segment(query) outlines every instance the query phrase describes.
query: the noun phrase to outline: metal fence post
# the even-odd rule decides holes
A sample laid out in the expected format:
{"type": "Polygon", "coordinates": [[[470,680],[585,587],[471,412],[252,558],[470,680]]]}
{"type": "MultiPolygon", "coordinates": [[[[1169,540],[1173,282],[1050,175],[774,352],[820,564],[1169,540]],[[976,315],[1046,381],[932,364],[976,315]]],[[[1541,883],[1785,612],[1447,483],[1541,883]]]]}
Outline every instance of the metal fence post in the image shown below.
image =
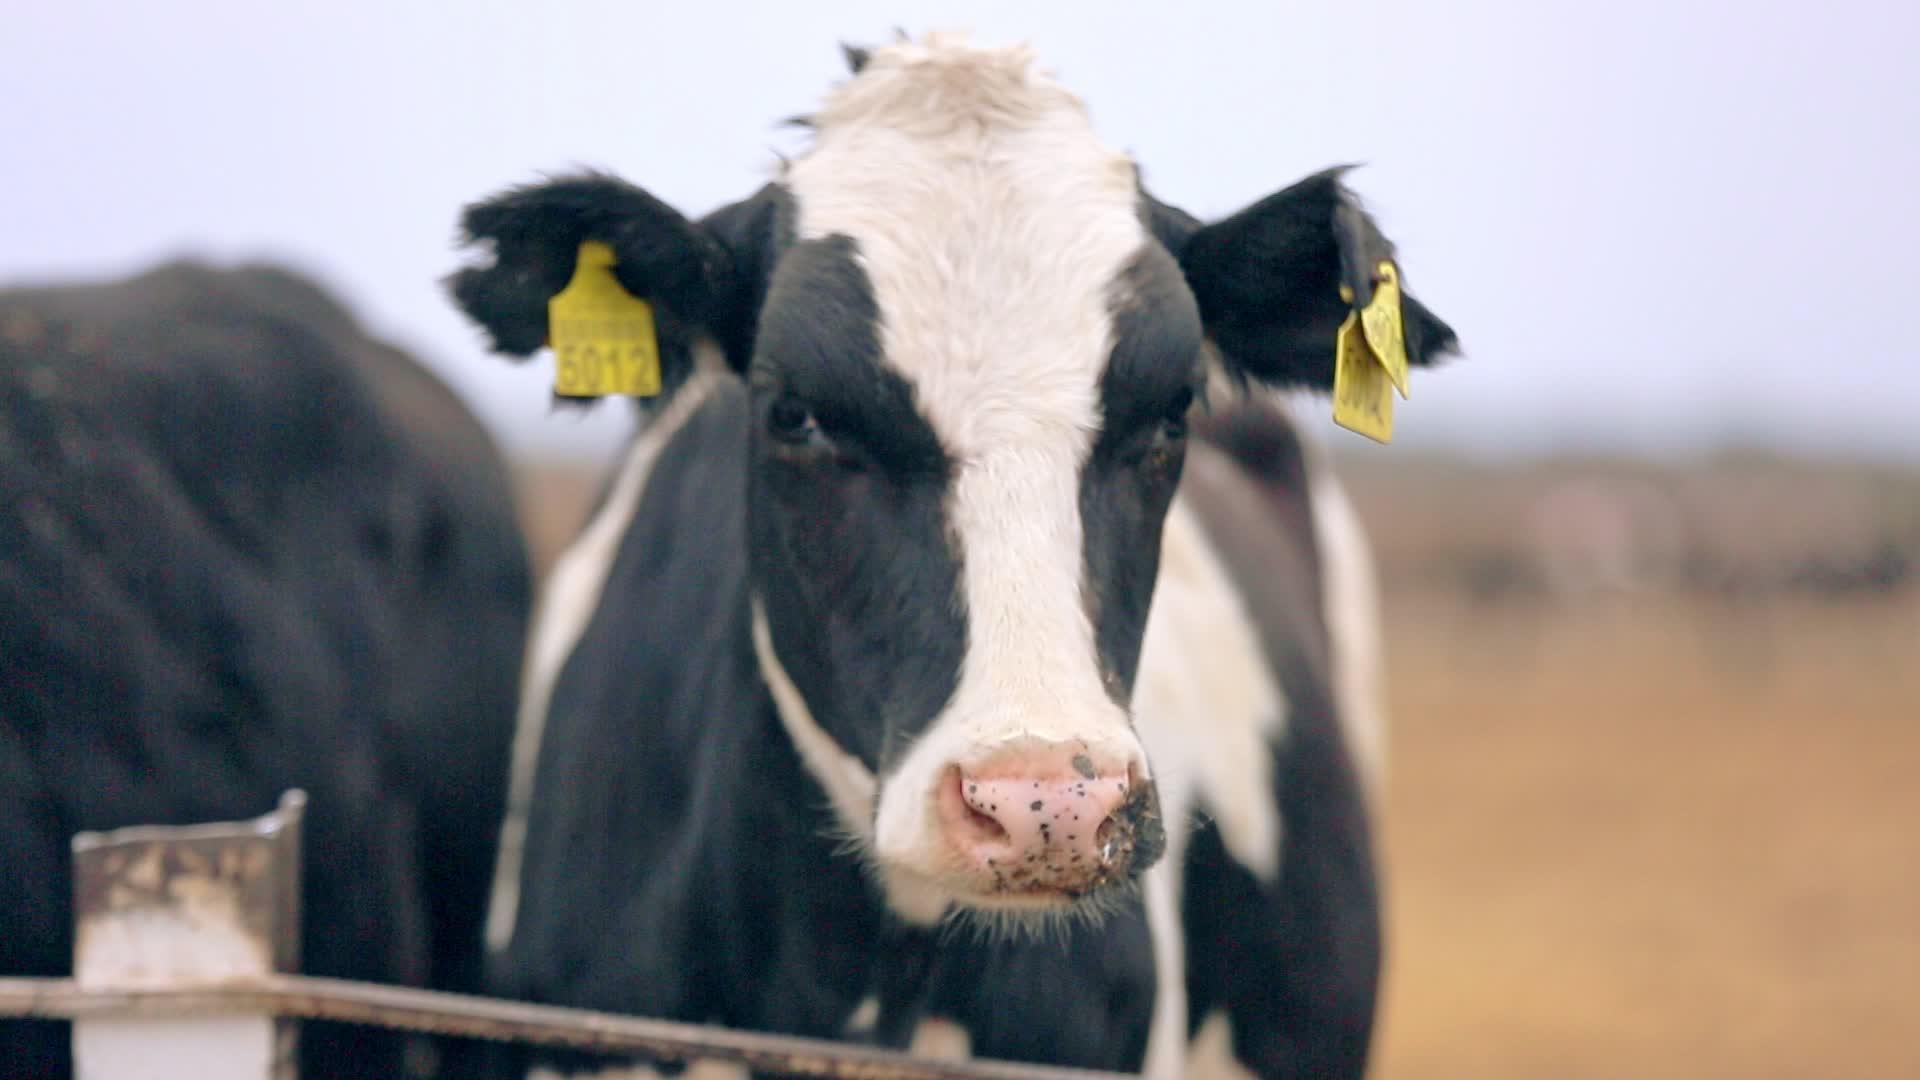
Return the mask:
{"type": "MultiPolygon", "coordinates": [[[[75,901],[75,983],[84,990],[198,989],[298,969],[301,824],[306,800],[304,792],[288,791],[275,811],[250,821],[181,826],[137,826],[104,833],[82,833],[73,838],[75,901]]],[[[127,1015],[83,1018],[73,1024],[76,1080],[159,1080],[191,1076],[196,1080],[294,1080],[295,1024],[264,1013],[235,1012],[187,1018],[127,1015]]]]}

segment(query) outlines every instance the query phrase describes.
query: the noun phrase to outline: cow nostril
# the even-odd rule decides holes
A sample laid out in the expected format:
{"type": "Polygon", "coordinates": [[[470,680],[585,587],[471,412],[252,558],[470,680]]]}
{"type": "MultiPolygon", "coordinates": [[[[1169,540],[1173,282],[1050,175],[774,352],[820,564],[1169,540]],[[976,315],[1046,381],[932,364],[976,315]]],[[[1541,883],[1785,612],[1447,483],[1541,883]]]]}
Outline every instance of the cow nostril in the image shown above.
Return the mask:
{"type": "Polygon", "coordinates": [[[994,815],[995,808],[981,792],[978,782],[971,780],[959,770],[954,769],[946,789],[950,820],[959,826],[959,830],[968,845],[992,845],[1009,843],[1011,838],[1007,829],[994,815]]]}
{"type": "Polygon", "coordinates": [[[1010,836],[1005,827],[996,818],[969,805],[967,809],[967,820],[976,832],[979,840],[995,842],[1005,842],[1010,840],[1010,836]]]}
{"type": "Polygon", "coordinates": [[[1115,854],[1115,845],[1119,838],[1120,828],[1117,816],[1109,816],[1099,826],[1094,835],[1094,849],[1103,864],[1111,862],[1115,854]]]}

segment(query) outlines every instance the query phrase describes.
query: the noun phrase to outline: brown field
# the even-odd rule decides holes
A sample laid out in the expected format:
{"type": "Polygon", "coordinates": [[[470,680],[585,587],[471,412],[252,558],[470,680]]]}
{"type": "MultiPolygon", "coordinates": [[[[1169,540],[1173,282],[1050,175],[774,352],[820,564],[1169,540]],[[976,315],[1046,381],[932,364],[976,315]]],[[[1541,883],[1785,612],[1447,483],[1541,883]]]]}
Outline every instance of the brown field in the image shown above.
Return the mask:
{"type": "MultiPolygon", "coordinates": [[[[1920,1077],[1920,632],[1920,586],[1904,571],[1891,586],[1809,589],[1804,568],[1853,567],[1877,551],[1920,561],[1920,476],[1752,461],[1679,471],[1585,466],[1507,469],[1403,460],[1351,463],[1348,474],[1381,556],[1394,730],[1383,839],[1390,906],[1390,953],[1377,1074],[1388,1078],[1511,1077],[1920,1077]],[[1539,495],[1570,476],[1627,480],[1658,491],[1685,526],[1670,552],[1685,565],[1656,562],[1635,591],[1561,595],[1543,585],[1526,523],[1539,495]]],[[[544,561],[569,532],[593,484],[563,470],[528,471],[537,546],[544,561]]]]}
{"type": "Polygon", "coordinates": [[[1393,931],[1380,1073],[1388,1077],[1920,1077],[1920,781],[1920,596],[1896,600],[1713,613],[1679,602],[1555,617],[1468,611],[1461,605],[1392,603],[1388,611],[1394,739],[1385,832],[1393,931]]]}
{"type": "Polygon", "coordinates": [[[1392,937],[1379,1073],[1389,1078],[1508,1077],[1873,1078],[1920,1073],[1920,642],[1920,478],[1909,472],[1745,458],[1674,470],[1580,462],[1513,470],[1378,458],[1346,469],[1383,564],[1394,735],[1385,831],[1392,937]],[[1556,595],[1540,581],[1539,497],[1575,481],[1642,498],[1636,535],[1664,537],[1669,559],[1645,561],[1639,591],[1556,595]]]}

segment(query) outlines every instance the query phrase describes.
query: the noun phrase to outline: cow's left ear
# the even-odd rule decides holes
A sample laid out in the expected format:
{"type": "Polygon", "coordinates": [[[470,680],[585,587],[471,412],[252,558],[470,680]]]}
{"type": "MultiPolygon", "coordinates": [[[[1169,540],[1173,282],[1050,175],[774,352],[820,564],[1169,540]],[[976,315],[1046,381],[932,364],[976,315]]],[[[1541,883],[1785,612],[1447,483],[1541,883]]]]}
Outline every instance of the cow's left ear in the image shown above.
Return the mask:
{"type": "MultiPolygon", "coordinates": [[[[1332,389],[1336,334],[1349,311],[1371,302],[1380,261],[1393,259],[1394,248],[1340,180],[1349,167],[1338,167],[1310,176],[1220,221],[1203,225],[1183,212],[1146,196],[1149,227],[1177,258],[1199,307],[1207,332],[1234,372],[1275,386],[1332,389]],[[1342,298],[1342,285],[1352,290],[1352,302],[1342,298]]],[[[1426,366],[1458,348],[1453,330],[1406,291],[1404,271],[1395,263],[1402,289],[1402,312],[1409,363],[1426,366]]]]}

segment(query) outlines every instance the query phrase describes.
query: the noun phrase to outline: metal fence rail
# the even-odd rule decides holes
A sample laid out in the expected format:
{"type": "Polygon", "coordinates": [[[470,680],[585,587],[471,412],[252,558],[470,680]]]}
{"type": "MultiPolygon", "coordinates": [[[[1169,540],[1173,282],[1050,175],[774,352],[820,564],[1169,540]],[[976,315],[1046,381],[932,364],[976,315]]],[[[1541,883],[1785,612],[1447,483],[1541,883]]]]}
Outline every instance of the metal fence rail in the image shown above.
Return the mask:
{"type": "Polygon", "coordinates": [[[253,820],[181,826],[140,826],[74,837],[75,943],[73,978],[0,978],[0,1019],[71,1020],[78,1080],[194,1076],[199,1080],[293,1080],[299,1020],[336,1022],[448,1037],[515,1043],[671,1063],[726,1062],[767,1073],[850,1080],[1087,1080],[1118,1075],[990,1061],[938,1061],[857,1045],[371,983],[290,974],[298,960],[300,845],[306,799],[294,790],[272,812],[253,820]]]}
{"type": "Polygon", "coordinates": [[[1119,1074],[984,1061],[954,1062],[935,1061],[853,1045],[406,988],[296,975],[265,975],[217,987],[186,989],[103,990],[81,987],[72,980],[0,978],[0,1017],[79,1020],[102,1018],[164,1019],[244,1014],[352,1023],[422,1033],[643,1057],[661,1062],[726,1061],[769,1073],[850,1080],[1118,1080],[1119,1074]]]}

